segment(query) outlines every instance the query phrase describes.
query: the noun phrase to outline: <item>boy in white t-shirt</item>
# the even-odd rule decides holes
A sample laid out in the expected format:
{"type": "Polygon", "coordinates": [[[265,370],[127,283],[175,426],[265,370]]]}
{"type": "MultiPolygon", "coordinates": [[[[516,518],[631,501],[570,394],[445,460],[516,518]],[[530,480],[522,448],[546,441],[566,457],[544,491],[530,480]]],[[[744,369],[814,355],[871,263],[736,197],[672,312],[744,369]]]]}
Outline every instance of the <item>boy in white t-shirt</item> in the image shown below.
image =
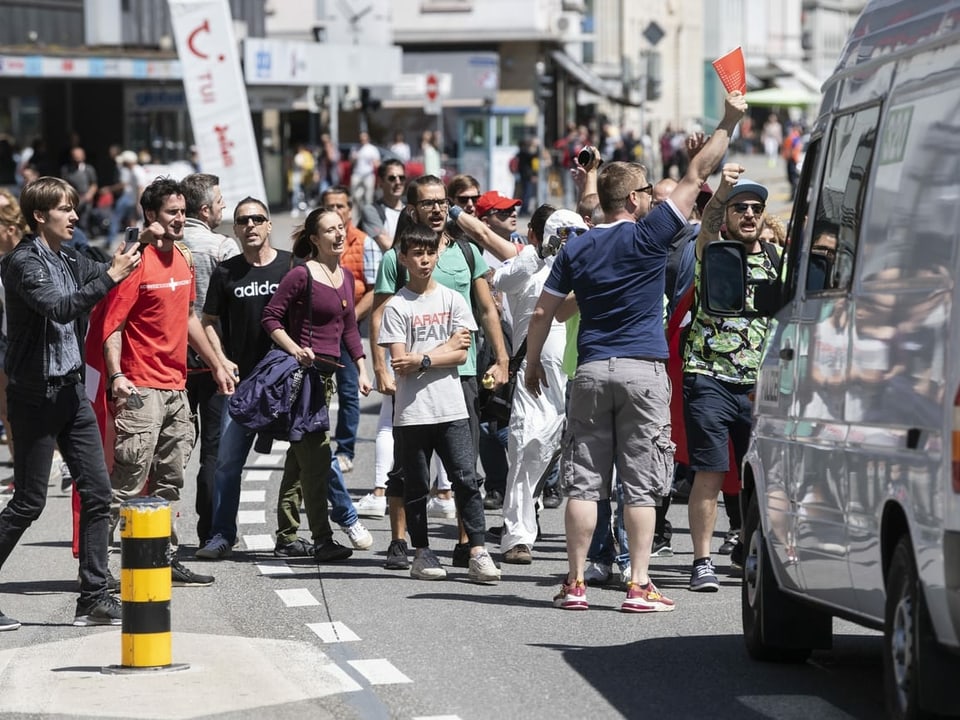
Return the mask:
{"type": "Polygon", "coordinates": [[[394,403],[394,431],[405,476],[404,499],[408,531],[415,553],[410,572],[413,578],[430,580],[446,578],[446,572],[429,547],[427,528],[427,505],[430,481],[430,461],[435,451],[447,470],[455,492],[455,501],[470,543],[469,578],[478,583],[492,583],[500,580],[500,572],[484,546],[485,520],[467,411],[457,369],[466,360],[471,331],[478,329],[471,311],[463,297],[436,282],[432,275],[439,257],[440,235],[425,225],[407,226],[396,239],[399,260],[407,269],[410,278],[405,286],[387,302],[382,319],[378,342],[389,350],[397,385],[394,403]]]}

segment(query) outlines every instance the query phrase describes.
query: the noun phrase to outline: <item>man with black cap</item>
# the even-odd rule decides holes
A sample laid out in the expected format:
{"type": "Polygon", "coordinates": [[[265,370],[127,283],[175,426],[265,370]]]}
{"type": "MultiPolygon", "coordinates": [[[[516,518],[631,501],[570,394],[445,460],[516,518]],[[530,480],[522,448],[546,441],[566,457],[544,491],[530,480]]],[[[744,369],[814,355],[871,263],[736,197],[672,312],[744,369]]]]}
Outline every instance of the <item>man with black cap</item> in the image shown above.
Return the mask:
{"type": "MultiPolygon", "coordinates": [[[[719,318],[709,316],[701,305],[694,316],[684,352],[684,407],[690,465],[694,480],[688,503],[689,522],[694,548],[694,560],[689,587],[693,591],[718,591],[719,585],[711,558],[710,546],[717,516],[717,501],[729,464],[728,442],[732,440],[736,462],[739,467],[748,445],[751,422],[751,402],[763,345],[770,319],[757,317],[719,318]]],[[[780,265],[777,253],[766,251],[760,240],[761,219],[768,193],[765,187],[741,176],[745,169],[737,163],[729,163],[723,166],[721,183],[705,209],[696,246],[697,284],[700,280],[699,266],[706,245],[718,239],[721,225],[725,225],[727,238],[743,242],[747,253],[749,274],[753,279],[776,278],[780,265]]],[[[752,309],[754,285],[748,285],[747,310],[752,309]]]]}

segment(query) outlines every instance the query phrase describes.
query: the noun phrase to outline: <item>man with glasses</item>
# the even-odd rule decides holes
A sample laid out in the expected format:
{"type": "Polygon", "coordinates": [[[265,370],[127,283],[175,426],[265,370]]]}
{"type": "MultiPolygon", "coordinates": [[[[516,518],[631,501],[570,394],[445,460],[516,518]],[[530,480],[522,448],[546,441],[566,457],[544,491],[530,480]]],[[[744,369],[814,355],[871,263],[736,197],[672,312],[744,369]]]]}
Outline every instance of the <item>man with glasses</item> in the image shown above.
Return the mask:
{"type": "Polygon", "coordinates": [[[497,191],[489,191],[480,196],[476,204],[476,215],[499,236],[510,241],[521,245],[525,244],[525,239],[517,232],[518,222],[518,209],[522,203],[519,199],[511,198],[503,195],[497,191]]]}
{"type": "Polygon", "coordinates": [[[404,206],[404,195],[406,180],[404,165],[400,160],[391,159],[384,161],[378,168],[377,173],[382,199],[366,205],[362,208],[360,226],[367,235],[375,240],[381,250],[385,251],[391,249],[400,214],[404,206]]]}
{"type": "Polygon", "coordinates": [[[670,384],[666,370],[668,351],[663,324],[664,275],[668,248],[673,236],[685,225],[701,186],[726,153],[730,138],[746,108],[746,101],[738,91],[727,96],[722,122],[691,163],[669,199],[651,211],[652,187],[641,164],[621,162],[607,163],[597,176],[597,189],[606,222],[567,242],[559,252],[529,324],[525,386],[536,397],[549,380],[542,363],[542,352],[554,316],[572,290],[580,311],[577,369],[572,383],[566,429],[561,446],[561,483],[568,498],[565,515],[569,572],[554,599],[555,608],[587,610],[584,566],[597,519],[597,500],[610,498],[614,466],[622,484],[631,573],[621,611],[633,613],[672,611],[675,604],[658,591],[648,574],[655,522],[655,509],[671,482],[673,453],[670,419],[670,384]]]}
{"type": "MultiPolygon", "coordinates": [[[[695,555],[688,589],[699,592],[716,592],[719,584],[711,557],[711,543],[716,521],[718,499],[729,465],[729,441],[733,445],[736,467],[740,465],[748,446],[751,423],[752,398],[763,345],[770,320],[762,317],[713,317],[698,305],[688,336],[684,354],[684,411],[690,467],[695,476],[688,501],[689,524],[695,555]]],[[[765,187],[741,176],[745,169],[735,162],[723,166],[721,184],[704,210],[700,233],[696,242],[696,284],[700,283],[700,264],[706,245],[718,239],[721,225],[725,224],[727,238],[743,243],[747,253],[748,273],[752,279],[774,279],[780,271],[775,246],[773,252],[766,250],[760,240],[761,223],[768,192],[765,187]]],[[[747,311],[752,310],[754,284],[748,286],[747,311]]],[[[733,548],[732,562],[739,562],[737,549],[733,548]]]]}
{"type": "MultiPolygon", "coordinates": [[[[198,301],[196,309],[199,318],[202,303],[206,296],[211,275],[219,263],[240,253],[235,240],[215,232],[221,223],[225,206],[217,176],[204,173],[194,173],[186,176],[181,182],[186,206],[186,220],[183,231],[183,244],[191,251],[198,301]]],[[[217,460],[224,396],[218,393],[217,386],[209,369],[196,352],[188,348],[187,394],[195,430],[199,434],[200,452],[195,508],[198,516],[197,531],[199,546],[203,546],[209,538],[213,512],[214,476],[217,460]]]]}
{"type": "MultiPolygon", "coordinates": [[[[266,204],[248,196],[236,206],[234,214],[234,233],[240,242],[242,253],[220,264],[212,273],[201,319],[204,330],[215,352],[238,379],[246,377],[271,348],[272,341],[261,325],[263,310],[291,265],[291,252],[272,247],[271,240],[272,225],[266,204]]],[[[237,539],[237,514],[239,506],[242,470],[256,435],[233,420],[228,411],[222,415],[214,489],[214,509],[210,540],[195,553],[198,558],[217,560],[228,556],[237,539]]],[[[300,539],[298,547],[287,549],[287,555],[308,555],[300,539]]]]}
{"type": "MultiPolygon", "coordinates": [[[[507,380],[509,357],[506,351],[497,308],[494,303],[486,277],[488,267],[475,245],[459,243],[451,237],[447,229],[448,207],[447,192],[440,178],[426,174],[411,182],[407,191],[407,203],[418,222],[428,226],[441,235],[438,261],[433,275],[438,282],[461,293],[473,310],[493,350],[494,362],[486,371],[497,388],[507,380]],[[464,252],[471,252],[472,258],[468,260],[464,252]]],[[[398,286],[398,273],[404,270],[399,267],[396,252],[387,252],[384,256],[377,275],[370,335],[377,391],[392,396],[396,390],[395,380],[389,369],[384,349],[378,345],[379,325],[386,301],[394,294],[398,286]]],[[[395,460],[386,491],[392,536],[385,566],[389,569],[406,569],[409,565],[404,507],[402,470],[396,460],[400,456],[394,448],[395,460]]],[[[476,355],[476,342],[472,342],[466,362],[458,368],[468,412],[474,451],[477,452],[479,442],[478,393],[476,355]]],[[[467,567],[469,563],[469,545],[462,530],[460,540],[454,550],[453,566],[467,567]]]]}

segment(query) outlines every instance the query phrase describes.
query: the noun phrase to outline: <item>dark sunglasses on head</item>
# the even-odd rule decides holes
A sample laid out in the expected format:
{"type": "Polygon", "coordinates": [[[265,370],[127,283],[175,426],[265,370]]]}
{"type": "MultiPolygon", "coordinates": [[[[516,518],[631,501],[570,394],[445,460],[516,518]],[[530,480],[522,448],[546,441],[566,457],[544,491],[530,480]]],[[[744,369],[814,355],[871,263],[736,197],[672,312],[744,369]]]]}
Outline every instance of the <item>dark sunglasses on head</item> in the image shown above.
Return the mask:
{"type": "Polygon", "coordinates": [[[261,214],[256,214],[254,215],[250,215],[238,216],[235,220],[235,224],[241,226],[246,226],[250,220],[257,226],[262,225],[269,220],[267,217],[261,214]]]}
{"type": "Polygon", "coordinates": [[[765,209],[765,205],[758,203],[747,203],[735,203],[729,206],[734,210],[734,212],[741,215],[746,213],[748,209],[752,209],[755,215],[761,215],[765,209]]]}
{"type": "Polygon", "coordinates": [[[478,195],[456,195],[455,199],[458,204],[466,204],[470,202],[476,203],[480,196],[478,195]]]}

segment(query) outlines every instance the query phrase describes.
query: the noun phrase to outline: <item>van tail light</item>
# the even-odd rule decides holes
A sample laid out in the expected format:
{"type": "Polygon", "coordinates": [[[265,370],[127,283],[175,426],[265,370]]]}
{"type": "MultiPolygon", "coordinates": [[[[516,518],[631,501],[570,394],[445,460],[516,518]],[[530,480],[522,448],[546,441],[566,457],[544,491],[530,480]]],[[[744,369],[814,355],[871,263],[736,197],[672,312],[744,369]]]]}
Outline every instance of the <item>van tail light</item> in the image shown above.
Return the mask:
{"type": "Polygon", "coordinates": [[[952,455],[952,488],[954,492],[960,494],[960,391],[959,389],[955,398],[953,414],[952,445],[951,453],[952,455]]]}

